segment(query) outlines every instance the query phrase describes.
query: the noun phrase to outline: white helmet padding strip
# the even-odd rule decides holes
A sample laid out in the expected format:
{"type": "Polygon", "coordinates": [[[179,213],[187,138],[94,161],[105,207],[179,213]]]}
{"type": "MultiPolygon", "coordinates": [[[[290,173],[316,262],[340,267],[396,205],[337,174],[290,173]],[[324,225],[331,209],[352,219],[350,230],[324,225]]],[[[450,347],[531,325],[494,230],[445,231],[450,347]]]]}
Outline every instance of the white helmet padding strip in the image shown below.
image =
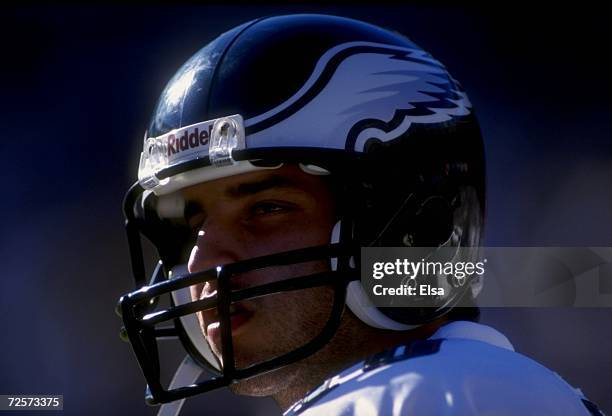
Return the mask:
{"type": "MultiPolygon", "coordinates": [[[[350,282],[347,288],[347,294],[346,303],[350,310],[363,322],[372,327],[376,328],[400,331],[416,328],[418,326],[404,324],[391,319],[378,310],[372,303],[364,291],[360,280],[350,282]]],[[[341,221],[337,221],[332,231],[331,244],[338,243],[340,239],[341,221]]],[[[331,258],[331,270],[337,270],[337,258],[331,258]]],[[[350,266],[355,268],[354,260],[351,256],[350,262],[350,266]]]]}
{"type": "MultiPolygon", "coordinates": [[[[193,384],[198,380],[203,371],[202,367],[187,354],[177,369],[169,387],[170,390],[193,384]]],[[[157,416],[177,416],[179,413],[186,399],[182,399],[169,403],[163,404],[157,414],[157,416]]]]}
{"type": "MultiPolygon", "coordinates": [[[[180,319],[181,323],[192,344],[211,366],[220,371],[220,367],[215,356],[214,355],[205,339],[197,317],[195,314],[181,316],[180,319]]],[[[192,302],[192,300],[189,287],[171,292],[173,300],[176,305],[183,305],[192,302]]],[[[185,275],[188,273],[187,266],[183,264],[183,265],[174,266],[170,272],[170,279],[174,278],[177,276],[185,275]]]]}
{"type": "Polygon", "coordinates": [[[153,188],[153,192],[157,195],[165,195],[190,186],[200,183],[256,171],[260,170],[277,168],[277,166],[271,168],[267,167],[261,167],[255,166],[248,161],[238,161],[231,165],[220,167],[214,167],[208,166],[191,170],[175,175],[170,178],[166,178],[153,188]]]}

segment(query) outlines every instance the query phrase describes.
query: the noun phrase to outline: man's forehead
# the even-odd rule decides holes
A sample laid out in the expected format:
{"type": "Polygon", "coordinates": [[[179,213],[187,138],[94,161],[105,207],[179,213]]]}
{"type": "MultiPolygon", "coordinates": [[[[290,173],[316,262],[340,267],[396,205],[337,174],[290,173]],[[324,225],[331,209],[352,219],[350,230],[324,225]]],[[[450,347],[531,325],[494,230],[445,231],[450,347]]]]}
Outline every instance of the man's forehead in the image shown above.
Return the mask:
{"type": "Polygon", "coordinates": [[[252,172],[219,179],[194,185],[183,189],[182,194],[187,198],[193,198],[197,196],[210,195],[237,198],[254,194],[271,189],[291,189],[308,191],[323,181],[318,177],[305,173],[295,165],[289,165],[274,169],[252,172]]]}

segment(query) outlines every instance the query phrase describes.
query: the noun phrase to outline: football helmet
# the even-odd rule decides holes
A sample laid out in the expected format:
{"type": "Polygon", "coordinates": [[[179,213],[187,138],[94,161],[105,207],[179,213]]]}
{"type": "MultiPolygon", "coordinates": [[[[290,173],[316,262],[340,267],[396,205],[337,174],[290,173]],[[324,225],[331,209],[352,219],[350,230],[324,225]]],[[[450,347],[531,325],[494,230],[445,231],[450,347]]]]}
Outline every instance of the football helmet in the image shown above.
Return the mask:
{"type": "Polygon", "coordinates": [[[122,297],[117,308],[124,321],[123,335],[130,341],[148,384],[148,402],[165,403],[197,394],[301,360],[321,348],[333,337],[346,306],[367,325],[392,330],[408,330],[448,313],[461,298],[474,295],[479,282],[461,285],[444,282],[448,293],[433,306],[408,308],[374,308],[359,281],[360,246],[478,247],[482,232],[484,205],[484,162],[482,138],[472,106],[463,88],[448,72],[444,65],[404,36],[364,22],[327,15],[290,15],[256,19],[226,32],[197,52],[179,69],[161,94],[144,138],[137,182],[129,189],[123,204],[136,290],[122,297]],[[329,175],[336,187],[340,213],[329,244],[247,259],[190,275],[184,265],[194,237],[180,224],[186,208],[177,191],[198,183],[263,169],[273,169],[290,163],[313,175],[329,175]],[[244,368],[235,368],[229,312],[232,304],[243,300],[325,285],[334,289],[330,318],[316,337],[297,349],[244,368]],[[157,340],[167,337],[178,337],[193,360],[212,375],[207,379],[169,390],[161,384],[157,340]],[[329,261],[329,272],[295,277],[242,290],[232,290],[230,282],[235,275],[258,269],[321,259],[329,261]],[[215,308],[220,319],[223,358],[219,360],[210,350],[195,317],[196,312],[215,308]],[[141,237],[155,245],[160,260],[151,278],[146,278],[141,237]],[[215,280],[218,289],[214,297],[193,301],[188,290],[189,286],[215,280]],[[168,297],[167,307],[157,301],[168,297]]]}

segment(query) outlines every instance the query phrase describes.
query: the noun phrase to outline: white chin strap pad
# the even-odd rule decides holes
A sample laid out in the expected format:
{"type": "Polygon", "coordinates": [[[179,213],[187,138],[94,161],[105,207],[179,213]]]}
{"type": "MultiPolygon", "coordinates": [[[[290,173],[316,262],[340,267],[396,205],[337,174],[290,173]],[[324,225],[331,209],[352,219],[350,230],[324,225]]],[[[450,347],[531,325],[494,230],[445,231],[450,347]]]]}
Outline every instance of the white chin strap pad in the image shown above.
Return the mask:
{"type": "MultiPolygon", "coordinates": [[[[180,364],[170,384],[169,389],[173,389],[192,384],[196,382],[203,371],[202,367],[197,364],[188,354],[180,364]]],[[[157,416],[178,416],[179,413],[186,399],[181,399],[169,403],[163,404],[158,411],[157,416]]]]}
{"type": "MultiPolygon", "coordinates": [[[[363,288],[360,280],[350,282],[347,288],[347,292],[346,303],[350,310],[362,321],[366,324],[375,328],[399,331],[409,330],[417,327],[419,325],[409,325],[398,322],[381,313],[372,303],[365,292],[363,288]]],[[[332,231],[331,240],[332,244],[339,242],[340,238],[341,221],[337,221],[332,231]]],[[[337,270],[338,258],[331,258],[331,267],[332,271],[337,270]]],[[[354,270],[355,267],[354,260],[351,256],[350,265],[354,270]]]]}
{"type": "MultiPolygon", "coordinates": [[[[221,369],[203,334],[199,323],[196,314],[188,314],[180,317],[180,321],[188,337],[193,345],[209,364],[218,370],[221,369]]],[[[192,302],[189,286],[172,292],[171,295],[176,305],[183,305],[192,302]]],[[[188,272],[186,264],[181,264],[172,268],[169,277],[171,280],[177,276],[186,275],[188,272]]]]}

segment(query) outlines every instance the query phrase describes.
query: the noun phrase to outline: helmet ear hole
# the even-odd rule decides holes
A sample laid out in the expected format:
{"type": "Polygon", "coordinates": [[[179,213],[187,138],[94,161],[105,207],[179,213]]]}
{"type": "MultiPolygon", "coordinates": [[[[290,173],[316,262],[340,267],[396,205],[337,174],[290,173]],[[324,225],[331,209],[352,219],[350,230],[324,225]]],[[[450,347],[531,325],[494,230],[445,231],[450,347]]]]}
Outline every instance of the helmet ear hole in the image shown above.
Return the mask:
{"type": "Polygon", "coordinates": [[[453,231],[453,211],[446,199],[440,196],[434,196],[426,200],[419,209],[414,220],[414,230],[412,234],[412,239],[413,245],[427,247],[437,247],[449,239],[453,231]]]}
{"type": "Polygon", "coordinates": [[[424,201],[418,208],[408,198],[400,209],[393,214],[394,219],[389,223],[384,225],[384,230],[376,238],[375,245],[379,246],[396,247],[407,246],[436,247],[447,241],[451,237],[453,230],[453,209],[446,199],[440,196],[433,196],[424,201]]]}

